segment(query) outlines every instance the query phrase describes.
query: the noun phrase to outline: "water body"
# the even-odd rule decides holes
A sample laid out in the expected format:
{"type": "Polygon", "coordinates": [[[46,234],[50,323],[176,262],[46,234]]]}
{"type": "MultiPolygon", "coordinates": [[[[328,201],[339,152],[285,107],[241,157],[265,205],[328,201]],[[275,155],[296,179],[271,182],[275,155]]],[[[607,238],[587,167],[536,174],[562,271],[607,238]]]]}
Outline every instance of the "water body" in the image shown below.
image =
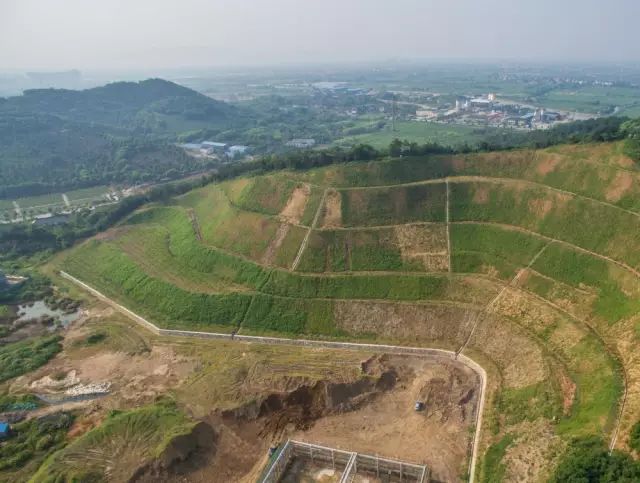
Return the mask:
{"type": "Polygon", "coordinates": [[[64,311],[59,309],[54,310],[48,307],[44,301],[40,300],[35,302],[30,306],[27,304],[18,306],[18,314],[21,314],[17,320],[22,321],[36,319],[42,316],[50,316],[56,319],[60,320],[61,324],[65,327],[79,318],[80,314],[79,310],[69,313],[64,313],[64,311]]]}

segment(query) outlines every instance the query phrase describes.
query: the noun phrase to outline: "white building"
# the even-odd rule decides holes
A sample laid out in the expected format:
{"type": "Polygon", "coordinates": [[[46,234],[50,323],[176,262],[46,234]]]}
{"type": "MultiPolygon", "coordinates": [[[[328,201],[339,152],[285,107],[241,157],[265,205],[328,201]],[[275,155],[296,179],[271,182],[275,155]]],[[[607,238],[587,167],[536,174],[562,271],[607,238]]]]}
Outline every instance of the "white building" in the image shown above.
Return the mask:
{"type": "Polygon", "coordinates": [[[304,149],[304,148],[308,148],[313,147],[316,143],[315,139],[294,139],[286,143],[287,146],[304,149]]]}
{"type": "Polygon", "coordinates": [[[249,149],[248,146],[240,145],[232,145],[234,146],[230,146],[227,150],[227,155],[231,157],[235,157],[237,155],[242,155],[246,154],[247,150],[249,149]]]}

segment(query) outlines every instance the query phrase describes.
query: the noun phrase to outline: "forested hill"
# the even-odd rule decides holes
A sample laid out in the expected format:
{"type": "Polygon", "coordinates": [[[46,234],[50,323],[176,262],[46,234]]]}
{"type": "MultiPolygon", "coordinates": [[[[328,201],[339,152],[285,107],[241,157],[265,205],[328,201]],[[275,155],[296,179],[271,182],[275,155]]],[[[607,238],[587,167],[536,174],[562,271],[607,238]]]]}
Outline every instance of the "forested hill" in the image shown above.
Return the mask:
{"type": "Polygon", "coordinates": [[[101,87],[80,91],[57,89],[28,90],[21,96],[0,99],[0,199],[34,195],[86,186],[119,182],[134,183],[178,177],[206,167],[202,161],[187,156],[173,145],[179,134],[193,130],[216,128],[223,129],[242,124],[245,118],[238,108],[207,97],[192,90],[162,79],[151,79],[139,82],[117,82],[101,87]]]}
{"type": "Polygon", "coordinates": [[[71,121],[84,122],[136,129],[143,128],[162,131],[182,130],[185,126],[181,123],[193,121],[217,124],[234,120],[238,115],[238,109],[223,102],[212,99],[192,90],[162,79],[150,79],[139,82],[116,82],[100,87],[79,91],[59,89],[43,89],[27,90],[23,95],[5,99],[0,102],[0,112],[6,115],[49,114],[71,121]]]}

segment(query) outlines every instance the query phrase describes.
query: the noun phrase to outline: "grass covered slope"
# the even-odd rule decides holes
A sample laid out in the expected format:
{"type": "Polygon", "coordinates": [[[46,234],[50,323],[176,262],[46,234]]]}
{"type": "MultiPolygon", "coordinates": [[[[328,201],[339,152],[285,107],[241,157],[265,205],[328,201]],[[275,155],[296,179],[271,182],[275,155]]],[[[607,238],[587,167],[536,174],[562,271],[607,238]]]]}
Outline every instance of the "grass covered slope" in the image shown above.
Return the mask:
{"type": "Polygon", "coordinates": [[[171,403],[160,403],[125,412],[115,412],[98,427],[85,434],[47,459],[30,481],[34,483],[44,483],[80,481],[129,481],[146,465],[160,458],[175,439],[192,432],[196,423],[174,407],[171,403]]]}
{"type": "Polygon", "coordinates": [[[640,377],[635,354],[640,353],[640,215],[637,211],[638,173],[624,160],[617,143],[541,150],[398,159],[369,163],[352,163],[305,171],[287,171],[261,177],[244,177],[195,190],[162,206],[145,207],[115,229],[68,252],[58,266],[162,326],[246,333],[375,340],[465,350],[489,371],[491,384],[486,417],[490,421],[482,443],[488,459],[480,470],[481,480],[490,481],[498,467],[506,479],[516,478],[523,464],[532,465],[532,479],[547,479],[556,461],[539,442],[549,442],[559,456],[572,438],[600,435],[624,448],[630,428],[640,417],[640,377]]]}

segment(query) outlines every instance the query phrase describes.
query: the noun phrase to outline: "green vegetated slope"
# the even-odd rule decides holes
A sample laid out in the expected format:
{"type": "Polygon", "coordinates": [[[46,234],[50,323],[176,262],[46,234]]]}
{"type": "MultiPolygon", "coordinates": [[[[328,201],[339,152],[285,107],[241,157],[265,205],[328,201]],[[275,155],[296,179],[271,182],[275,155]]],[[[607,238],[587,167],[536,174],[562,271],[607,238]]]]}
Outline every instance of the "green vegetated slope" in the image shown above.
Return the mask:
{"type": "Polygon", "coordinates": [[[56,355],[62,349],[60,336],[50,336],[27,341],[18,342],[0,347],[0,383],[12,378],[26,373],[38,368],[43,365],[56,355]]]}
{"type": "Polygon", "coordinates": [[[169,403],[163,402],[124,412],[113,412],[101,425],[85,434],[49,457],[30,481],[34,483],[43,483],[81,481],[128,481],[142,468],[161,456],[175,438],[191,433],[196,423],[169,403]]]}
{"type": "Polygon", "coordinates": [[[119,228],[120,235],[90,241],[77,248],[63,261],[62,268],[98,287],[106,294],[122,301],[166,327],[199,328],[230,331],[243,322],[242,327],[298,333],[332,334],[337,330],[332,322],[331,303],[337,299],[445,300],[469,304],[483,295],[465,287],[463,277],[451,279],[442,274],[416,274],[411,276],[389,273],[352,274],[331,276],[309,275],[266,267],[198,242],[186,211],[180,207],[149,209],[130,218],[131,224],[119,228]]]}
{"type": "MultiPolygon", "coordinates": [[[[624,446],[631,426],[640,415],[640,377],[631,368],[640,343],[640,217],[637,213],[639,177],[615,143],[525,151],[400,159],[368,163],[353,163],[306,171],[289,171],[256,178],[246,177],[195,190],[165,205],[145,207],[117,228],[70,251],[60,262],[60,267],[164,327],[319,337],[362,338],[459,348],[468,340],[467,350],[484,362],[496,384],[486,413],[491,431],[483,436],[483,448],[490,448],[478,475],[487,482],[498,473],[509,479],[523,463],[521,454],[547,454],[533,442],[550,440],[560,455],[570,439],[597,434],[609,438],[620,420],[619,444],[624,446]],[[620,401],[626,384],[627,396],[621,420],[620,401]]],[[[539,456],[535,477],[548,477],[556,460],[551,456],[539,456]]]]}
{"type": "Polygon", "coordinates": [[[446,177],[467,176],[484,176],[524,180],[575,193],[636,211],[640,211],[640,173],[632,160],[624,155],[621,142],[583,145],[556,146],[541,150],[521,150],[448,156],[410,157],[379,162],[359,163],[356,167],[348,164],[293,174],[295,178],[323,186],[347,187],[392,185],[446,177]]]}
{"type": "Polygon", "coordinates": [[[446,188],[444,183],[438,183],[386,188],[357,189],[340,191],[342,214],[342,222],[344,226],[394,225],[420,221],[445,221],[445,208],[446,188]]]}

